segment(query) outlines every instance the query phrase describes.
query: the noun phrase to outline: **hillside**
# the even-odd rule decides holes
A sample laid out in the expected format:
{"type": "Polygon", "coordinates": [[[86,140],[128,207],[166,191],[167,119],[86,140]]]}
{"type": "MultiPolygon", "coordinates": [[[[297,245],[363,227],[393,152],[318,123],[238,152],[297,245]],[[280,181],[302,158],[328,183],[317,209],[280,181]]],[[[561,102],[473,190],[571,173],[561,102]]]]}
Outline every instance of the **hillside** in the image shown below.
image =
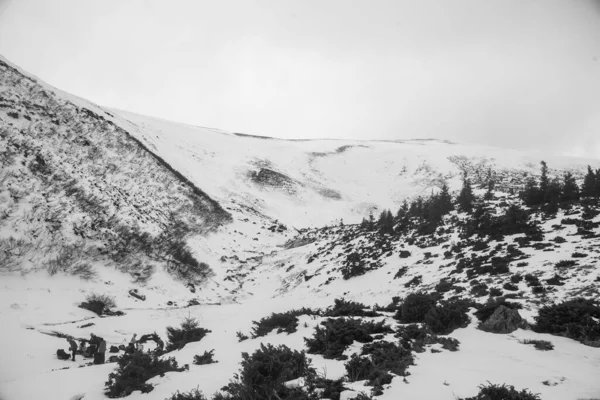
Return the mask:
{"type": "MultiPolygon", "coordinates": [[[[118,370],[115,360],[99,366],[78,354],[75,362],[58,360],[55,350],[68,347],[65,337],[88,340],[92,332],[106,339],[109,347],[127,344],[132,335],[157,334],[169,345],[168,327],[178,327],[185,318],[193,318],[206,330],[201,339],[163,352],[150,340],[138,357],[174,358],[184,370],[154,373],[149,394],[134,390],[127,399],[170,399],[173,394],[198,388],[208,398],[233,381],[245,352],[271,364],[272,381],[256,384],[249,396],[244,385],[229,384],[230,398],[345,399],[376,394],[378,399],[458,399],[477,395],[478,385],[505,383],[540,394],[540,399],[600,399],[600,305],[554,311],[543,307],[575,299],[600,299],[600,192],[566,198],[565,172],[582,188],[592,175],[592,188],[600,188],[600,161],[525,153],[520,151],[431,140],[377,141],[279,140],[186,125],[97,106],[51,87],[0,57],[0,324],[0,399],[104,399],[109,374],[118,370]],[[503,335],[478,329],[501,304],[518,311],[523,320],[503,335]],[[274,366],[286,353],[260,345],[284,345],[306,353],[316,371],[293,371],[290,363],[274,366]],[[78,306],[94,293],[114,298],[113,313],[100,315],[78,306]],[[467,176],[476,198],[473,210],[462,210],[455,200],[467,176]],[[446,185],[454,206],[432,217],[446,185]],[[195,365],[193,356],[212,350],[216,363],[195,365]],[[387,208],[394,213],[390,230],[376,217],[387,208]],[[552,350],[540,351],[526,340],[551,341],[552,350]],[[550,186],[544,189],[540,160],[547,161],[550,186]],[[533,183],[539,201],[518,194],[533,183]],[[556,320],[544,328],[536,317],[546,312],[556,320]],[[344,306],[342,299],[363,303],[344,306]],[[409,306],[415,298],[418,315],[409,306]]],[[[117,351],[125,366],[136,363],[117,351]]]]}

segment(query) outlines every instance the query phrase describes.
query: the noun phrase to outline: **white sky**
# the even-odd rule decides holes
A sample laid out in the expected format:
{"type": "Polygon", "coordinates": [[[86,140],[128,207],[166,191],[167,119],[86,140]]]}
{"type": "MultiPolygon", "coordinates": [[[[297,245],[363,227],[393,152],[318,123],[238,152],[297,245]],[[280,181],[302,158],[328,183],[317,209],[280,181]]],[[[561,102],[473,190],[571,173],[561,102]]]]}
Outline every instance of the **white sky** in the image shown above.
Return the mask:
{"type": "Polygon", "coordinates": [[[521,148],[600,158],[600,3],[592,0],[411,0],[209,0],[0,0],[0,54],[56,87],[104,105],[178,121],[238,132],[287,138],[321,138],[378,139],[435,138],[521,148]]]}

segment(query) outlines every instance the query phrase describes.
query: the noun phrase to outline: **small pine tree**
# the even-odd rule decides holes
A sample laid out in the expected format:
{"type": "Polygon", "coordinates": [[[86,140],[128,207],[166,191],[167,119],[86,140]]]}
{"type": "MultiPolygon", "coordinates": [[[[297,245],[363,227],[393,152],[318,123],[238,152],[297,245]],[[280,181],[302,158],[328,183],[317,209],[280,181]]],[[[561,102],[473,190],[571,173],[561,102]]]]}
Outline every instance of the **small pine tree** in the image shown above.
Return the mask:
{"type": "Polygon", "coordinates": [[[370,231],[371,229],[371,231],[375,229],[375,222],[374,217],[372,211],[369,214],[368,226],[367,226],[370,231]]]}
{"type": "Polygon", "coordinates": [[[596,169],[595,174],[595,180],[594,193],[594,197],[600,197],[600,169],[596,169]]]}
{"type": "Polygon", "coordinates": [[[535,206],[541,204],[543,200],[543,194],[534,177],[530,177],[526,182],[524,189],[519,193],[519,196],[527,206],[535,206]]]}
{"type": "Polygon", "coordinates": [[[591,197],[595,196],[595,191],[596,183],[598,176],[594,172],[592,168],[588,164],[588,169],[582,185],[581,192],[581,197],[591,197]]]}
{"type": "Polygon", "coordinates": [[[444,215],[453,210],[454,206],[452,202],[452,198],[449,192],[449,188],[445,182],[442,186],[440,193],[437,200],[439,205],[440,210],[443,216],[444,215]]]}
{"type": "Polygon", "coordinates": [[[471,213],[473,209],[474,196],[470,182],[466,174],[463,177],[463,185],[461,190],[457,198],[457,201],[459,209],[464,212],[471,213]]]}
{"type": "Polygon", "coordinates": [[[571,173],[569,172],[564,174],[563,180],[561,200],[564,202],[569,202],[578,200],[580,196],[579,188],[575,179],[571,173]]]}
{"type": "Polygon", "coordinates": [[[549,201],[549,191],[550,181],[548,175],[548,169],[547,164],[545,161],[541,161],[541,170],[540,185],[540,189],[542,197],[542,202],[546,203],[547,202],[549,201]]]}

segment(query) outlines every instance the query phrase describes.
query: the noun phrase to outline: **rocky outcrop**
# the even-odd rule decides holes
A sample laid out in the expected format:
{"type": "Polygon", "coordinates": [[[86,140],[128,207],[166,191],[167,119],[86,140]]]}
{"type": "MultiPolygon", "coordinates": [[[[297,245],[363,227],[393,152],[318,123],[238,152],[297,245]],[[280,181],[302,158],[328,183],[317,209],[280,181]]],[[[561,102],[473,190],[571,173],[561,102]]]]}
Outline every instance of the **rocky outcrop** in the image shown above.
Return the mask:
{"type": "Polygon", "coordinates": [[[488,319],[479,325],[479,329],[488,332],[505,334],[507,333],[511,333],[520,328],[523,329],[527,328],[527,323],[519,314],[518,310],[509,308],[501,304],[488,319]]]}

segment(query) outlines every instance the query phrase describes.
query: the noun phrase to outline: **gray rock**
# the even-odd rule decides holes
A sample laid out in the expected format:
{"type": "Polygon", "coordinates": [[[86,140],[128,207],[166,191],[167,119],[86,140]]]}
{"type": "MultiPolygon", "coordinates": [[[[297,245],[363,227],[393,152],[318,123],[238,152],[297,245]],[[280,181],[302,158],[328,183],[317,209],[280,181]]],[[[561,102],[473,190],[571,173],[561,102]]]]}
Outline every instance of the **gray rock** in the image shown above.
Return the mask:
{"type": "Polygon", "coordinates": [[[488,332],[505,334],[507,333],[511,333],[520,328],[522,329],[526,329],[528,325],[526,321],[519,314],[518,310],[509,308],[501,304],[488,319],[479,325],[479,329],[488,332]]]}

